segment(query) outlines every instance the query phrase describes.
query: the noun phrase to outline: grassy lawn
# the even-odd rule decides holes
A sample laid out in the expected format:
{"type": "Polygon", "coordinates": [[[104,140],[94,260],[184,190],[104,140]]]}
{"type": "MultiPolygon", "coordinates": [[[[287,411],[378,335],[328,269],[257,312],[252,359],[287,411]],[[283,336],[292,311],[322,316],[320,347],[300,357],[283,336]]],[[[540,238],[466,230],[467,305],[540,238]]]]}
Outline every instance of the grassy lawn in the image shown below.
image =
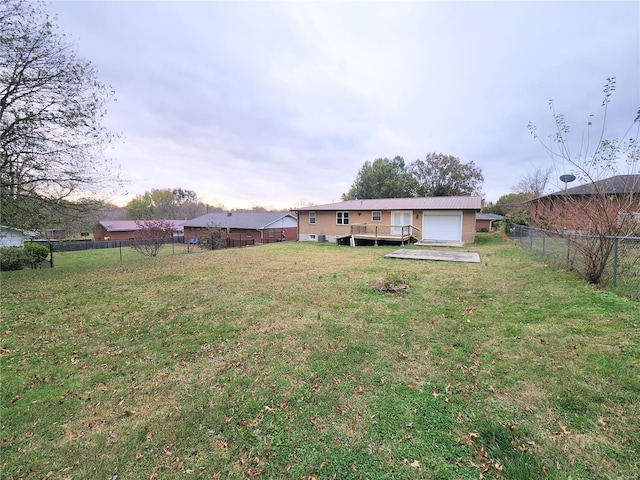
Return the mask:
{"type": "Polygon", "coordinates": [[[545,265],[511,242],[486,233],[468,250],[480,253],[482,263],[474,264],[383,259],[394,247],[337,247],[331,244],[280,243],[256,247],[145,258],[128,251],[123,262],[114,252],[92,251],[57,254],[55,268],[2,273],[1,378],[1,478],[67,479],[210,478],[374,479],[531,478],[583,479],[636,478],[640,475],[640,304],[583,283],[574,276],[545,265]],[[410,287],[397,293],[381,292],[377,287],[396,282],[410,287]]]}

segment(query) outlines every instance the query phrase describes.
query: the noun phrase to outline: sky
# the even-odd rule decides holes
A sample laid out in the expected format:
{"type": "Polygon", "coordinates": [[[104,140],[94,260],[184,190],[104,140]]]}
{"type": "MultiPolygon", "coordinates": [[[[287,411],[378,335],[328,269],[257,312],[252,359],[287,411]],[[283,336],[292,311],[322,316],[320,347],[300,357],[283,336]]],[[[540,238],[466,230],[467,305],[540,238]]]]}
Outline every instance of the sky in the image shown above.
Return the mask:
{"type": "Polygon", "coordinates": [[[616,87],[604,125],[609,138],[623,135],[640,107],[640,1],[602,2],[323,1],[288,2],[54,1],[48,5],[62,31],[71,36],[79,55],[96,66],[100,80],[116,90],[103,124],[124,139],[106,153],[121,170],[126,183],[111,200],[121,204],[152,189],[181,188],[195,191],[201,201],[230,208],[267,207],[277,209],[335,202],[350,188],[365,161],[402,156],[407,164],[435,152],[451,155],[480,168],[484,176],[483,197],[491,202],[510,192],[518,181],[538,168],[553,167],[551,190],[560,189],[558,178],[568,167],[550,158],[526,127],[531,121],[544,139],[554,128],[549,99],[572,127],[572,138],[582,139],[591,113],[596,130],[603,125],[602,88],[608,77],[616,77],[616,87]]]}

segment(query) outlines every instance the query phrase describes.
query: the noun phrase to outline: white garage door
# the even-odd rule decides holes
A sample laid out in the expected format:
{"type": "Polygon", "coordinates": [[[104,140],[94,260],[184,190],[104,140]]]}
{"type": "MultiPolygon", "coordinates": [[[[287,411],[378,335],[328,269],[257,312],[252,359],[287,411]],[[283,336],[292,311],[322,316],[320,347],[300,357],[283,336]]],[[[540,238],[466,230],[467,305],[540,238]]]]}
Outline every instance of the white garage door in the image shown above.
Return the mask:
{"type": "Polygon", "coordinates": [[[423,240],[442,241],[449,241],[462,242],[462,212],[423,212],[423,223],[422,234],[423,240]]]}

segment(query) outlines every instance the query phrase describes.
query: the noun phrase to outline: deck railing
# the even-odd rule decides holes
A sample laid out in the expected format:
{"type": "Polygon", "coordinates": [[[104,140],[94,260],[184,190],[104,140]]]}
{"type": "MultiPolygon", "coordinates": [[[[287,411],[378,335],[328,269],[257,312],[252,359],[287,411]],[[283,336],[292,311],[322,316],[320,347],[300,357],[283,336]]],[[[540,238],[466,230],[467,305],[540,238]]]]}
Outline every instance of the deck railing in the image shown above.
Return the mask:
{"type": "Polygon", "coordinates": [[[365,238],[369,238],[375,241],[380,240],[395,240],[403,243],[413,238],[418,238],[420,234],[420,229],[412,225],[397,225],[369,224],[366,223],[362,224],[354,224],[350,225],[350,232],[351,236],[365,238]]]}

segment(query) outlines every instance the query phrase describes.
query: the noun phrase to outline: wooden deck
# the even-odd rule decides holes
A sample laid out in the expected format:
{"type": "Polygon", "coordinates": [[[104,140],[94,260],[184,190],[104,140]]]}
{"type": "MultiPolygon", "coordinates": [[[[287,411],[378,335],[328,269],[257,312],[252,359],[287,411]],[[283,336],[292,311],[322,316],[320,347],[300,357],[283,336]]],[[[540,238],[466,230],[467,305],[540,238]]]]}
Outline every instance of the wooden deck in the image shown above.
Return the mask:
{"type": "Polygon", "coordinates": [[[417,242],[419,240],[413,235],[394,235],[388,234],[384,235],[374,234],[367,234],[362,233],[358,234],[348,235],[336,238],[336,243],[345,245],[350,244],[352,237],[356,245],[358,245],[358,240],[361,243],[373,243],[374,246],[378,246],[379,243],[397,243],[401,245],[417,242]]]}
{"type": "Polygon", "coordinates": [[[420,229],[411,225],[394,225],[372,224],[352,224],[350,230],[350,235],[346,235],[336,240],[340,244],[345,244],[344,241],[348,240],[349,244],[352,244],[352,238],[355,245],[364,243],[370,244],[371,243],[376,246],[380,243],[389,243],[402,245],[419,241],[420,229]]]}

